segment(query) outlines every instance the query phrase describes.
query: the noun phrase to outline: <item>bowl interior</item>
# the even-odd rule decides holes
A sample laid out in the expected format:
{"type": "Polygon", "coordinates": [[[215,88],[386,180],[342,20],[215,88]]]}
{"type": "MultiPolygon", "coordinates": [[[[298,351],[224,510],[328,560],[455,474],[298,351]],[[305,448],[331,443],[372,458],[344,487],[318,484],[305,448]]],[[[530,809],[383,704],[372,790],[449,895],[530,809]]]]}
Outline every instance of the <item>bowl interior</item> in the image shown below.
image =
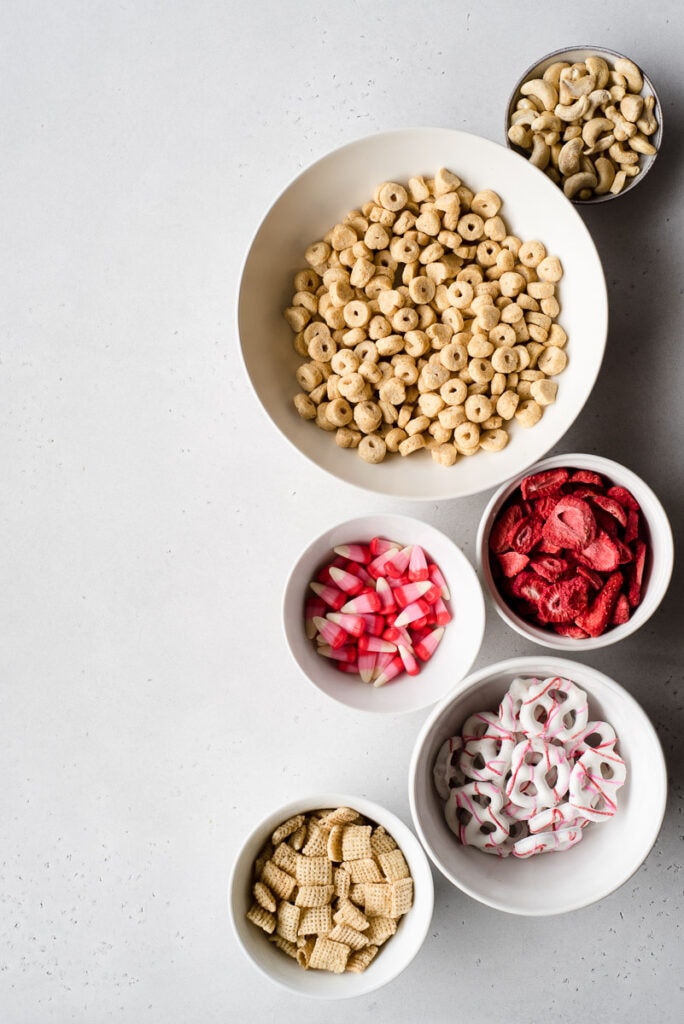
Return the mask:
{"type": "Polygon", "coordinates": [[[283,622],[288,645],[297,664],[310,681],[331,698],[357,710],[383,713],[398,713],[414,711],[430,706],[452,689],[471,667],[481,645],[485,622],[484,598],[476,572],[460,549],[443,533],[426,523],[401,515],[378,515],[362,517],[334,526],[315,539],[296,562],[286,586],[283,602],[283,622]],[[449,602],[452,618],[435,653],[416,676],[403,674],[384,686],[376,688],[355,676],[340,672],[332,662],[316,653],[315,646],[306,636],[304,629],[304,601],[315,573],[329,559],[334,545],[369,540],[375,536],[382,536],[406,544],[418,543],[439,566],[449,586],[451,597],[449,602]]]}
{"type": "Polygon", "coordinates": [[[270,815],[254,829],[240,851],[234,863],[229,884],[228,902],[232,926],[238,942],[247,956],[258,969],[269,978],[292,992],[322,999],[340,999],[360,995],[375,990],[393,979],[409,964],[422,945],[431,921],[434,901],[434,886],[429,862],[420,844],[409,828],[391,812],[364,798],[336,794],[310,796],[293,802],[270,815]],[[252,868],[255,859],[271,832],[291,815],[320,808],[350,806],[387,829],[403,852],[414,881],[414,904],[400,922],[395,934],[363,973],[337,975],[315,970],[303,970],[289,957],[269,942],[267,936],[244,916],[252,902],[251,891],[252,868]]]}
{"type": "Polygon", "coordinates": [[[476,545],[478,565],[482,579],[499,615],[517,632],[539,644],[565,652],[597,649],[617,642],[630,635],[643,625],[659,606],[669,586],[674,562],[674,550],[672,532],[667,515],[657,496],[643,480],[626,467],[606,458],[591,454],[572,453],[557,455],[544,460],[529,469],[530,474],[553,468],[564,467],[592,470],[601,474],[612,483],[626,487],[638,501],[644,517],[648,538],[648,546],[642,586],[642,600],[627,622],[607,630],[601,636],[576,639],[561,636],[550,630],[546,630],[519,616],[508,603],[497,587],[492,571],[488,544],[489,534],[501,508],[519,486],[520,478],[511,481],[492,497],[484,512],[480,523],[476,545]]]}
{"type": "Polygon", "coordinates": [[[456,886],[480,901],[502,911],[533,916],[551,915],[577,909],[601,899],[626,881],[645,859],[657,836],[664,814],[667,782],[663,752],[651,723],[636,701],[620,685],[589,667],[566,660],[541,656],[533,658],[521,658],[499,663],[469,677],[457,694],[434,710],[419,735],[411,763],[409,793],[416,830],[437,867],[456,886]],[[572,680],[588,693],[591,720],[601,719],[612,724],[618,738],[618,750],[627,765],[627,779],[618,796],[618,809],[612,820],[588,827],[581,842],[566,852],[534,856],[525,860],[495,857],[461,845],[445,823],[442,803],[433,785],[432,768],[442,742],[459,731],[468,715],[480,710],[495,710],[514,677],[520,675],[546,677],[556,674],[572,680]]]}
{"type": "MultiPolygon", "coordinates": [[[[507,134],[512,113],[515,109],[518,101],[522,96],[521,87],[528,80],[541,77],[546,70],[557,61],[580,62],[593,55],[605,58],[611,66],[617,58],[625,56],[616,51],[602,47],[580,46],[555,51],[547,55],[527,69],[520,78],[512,92],[506,112],[504,136],[509,147],[527,159],[530,155],[509,141],[507,134]]],[[[578,198],[571,200],[577,205],[594,205],[624,196],[642,181],[652,166],[660,150],[663,132],[663,115],[658,95],[651,80],[640,66],[643,80],[642,96],[653,96],[655,101],[654,113],[659,126],[650,138],[657,151],[655,155],[642,155],[640,159],[641,172],[633,178],[628,179],[622,191],[616,195],[609,193],[584,200],[578,198]]]]}
{"type": "Polygon", "coordinates": [[[600,369],[607,332],[607,292],[599,258],[590,234],[576,211],[550,179],[507,148],[471,134],[446,129],[426,128],[381,133],[352,143],[332,153],[308,168],[286,188],[263,218],[246,258],[238,296],[238,328],[243,360],[256,395],[281,434],[308,459],[337,478],[372,492],[419,500],[437,500],[476,493],[501,483],[538,459],[566,432],[584,405],[600,369]],[[451,469],[436,465],[428,453],[389,458],[379,465],[367,465],[353,451],[338,449],[333,436],[300,419],[292,404],[298,389],[294,374],[301,361],[292,348],[292,332],[281,314],[291,299],[293,275],[303,266],[303,251],[348,212],[368,200],[379,182],[389,179],[403,181],[416,174],[433,175],[441,165],[453,169],[472,190],[493,188],[505,202],[501,211],[510,231],[525,239],[541,238],[549,252],[559,255],[565,271],[559,289],[562,310],[559,320],[568,335],[568,365],[559,378],[558,400],[544,412],[543,422],[531,430],[512,428],[510,444],[502,451],[461,458],[451,469]]]}

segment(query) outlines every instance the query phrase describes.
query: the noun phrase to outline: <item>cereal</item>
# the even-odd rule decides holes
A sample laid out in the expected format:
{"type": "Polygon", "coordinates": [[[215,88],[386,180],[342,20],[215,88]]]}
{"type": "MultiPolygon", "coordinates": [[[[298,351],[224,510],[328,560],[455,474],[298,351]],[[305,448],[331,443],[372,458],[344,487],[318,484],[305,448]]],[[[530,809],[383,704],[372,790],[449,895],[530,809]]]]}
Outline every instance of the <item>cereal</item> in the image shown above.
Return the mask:
{"type": "MultiPolygon", "coordinates": [[[[407,457],[426,449],[438,465],[453,466],[461,456],[501,450],[510,435],[490,420],[496,399],[514,385],[505,377],[531,366],[543,381],[562,372],[568,357],[562,349],[568,338],[556,319],[561,312],[555,286],[564,272],[559,258],[547,252],[543,242],[509,235],[501,214],[502,198],[488,188],[473,193],[453,172],[440,167],[432,180],[415,176],[407,183],[381,182],[371,201],[345,218],[305,251],[308,267],[295,274],[293,298],[284,315],[294,331],[294,350],[306,360],[296,373],[301,392],[293,400],[298,415],[334,435],[338,447],[355,449],[362,460],[374,465],[396,455],[407,457]],[[460,441],[455,432],[462,422],[446,423],[439,418],[445,405],[460,406],[475,395],[481,397],[475,421],[489,426],[460,441]],[[432,396],[416,405],[417,397],[432,396]]],[[[510,414],[513,425],[534,426],[551,400],[551,392],[536,388],[543,400],[532,395],[531,380],[522,380],[517,398],[534,403],[510,414]]]]}
{"type": "Polygon", "coordinates": [[[246,913],[248,919],[268,935],[269,940],[304,969],[359,973],[367,968],[383,945],[396,931],[399,920],[410,910],[413,902],[413,883],[406,860],[394,841],[384,828],[370,821],[351,808],[342,807],[327,811],[319,810],[293,817],[276,829],[256,859],[253,874],[253,891],[255,900],[246,913]],[[336,867],[326,853],[316,853],[335,834],[347,861],[344,867],[336,867]],[[293,843],[301,828],[313,839],[313,852],[308,853],[309,842],[299,854],[293,843]],[[274,849],[279,852],[279,863],[290,867],[287,871],[273,863],[274,849]],[[266,883],[265,877],[276,883],[277,891],[266,883]],[[354,876],[360,880],[352,887],[354,876]]]}
{"type": "Polygon", "coordinates": [[[566,850],[581,840],[588,824],[609,819],[617,811],[617,790],[625,783],[626,765],[617,752],[615,731],[605,722],[590,721],[587,694],[571,680],[556,676],[543,679],[514,678],[496,712],[483,711],[470,716],[459,734],[443,742],[433,768],[434,785],[444,804],[445,821],[461,842],[497,856],[523,858],[539,853],[566,850]]]}

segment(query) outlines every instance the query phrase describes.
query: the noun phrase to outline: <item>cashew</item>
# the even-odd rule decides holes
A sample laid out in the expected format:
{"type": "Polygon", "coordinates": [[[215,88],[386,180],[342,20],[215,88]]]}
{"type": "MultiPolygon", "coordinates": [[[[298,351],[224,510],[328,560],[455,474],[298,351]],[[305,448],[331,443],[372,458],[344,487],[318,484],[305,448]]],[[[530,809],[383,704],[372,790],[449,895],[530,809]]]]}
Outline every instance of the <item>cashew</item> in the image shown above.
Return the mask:
{"type": "Polygon", "coordinates": [[[597,89],[589,94],[589,105],[584,115],[585,120],[593,117],[597,109],[613,102],[613,99],[609,91],[605,89],[597,89]]]}
{"type": "Polygon", "coordinates": [[[577,137],[581,136],[582,132],[581,126],[578,124],[571,124],[566,127],[563,132],[563,141],[567,142],[577,137]]]}
{"type": "Polygon", "coordinates": [[[639,157],[638,153],[631,150],[625,150],[621,142],[616,141],[608,150],[609,155],[616,163],[621,165],[626,164],[630,164],[638,162],[639,157]]]}
{"type": "Polygon", "coordinates": [[[551,153],[550,149],[540,132],[533,135],[533,145],[532,152],[529,158],[529,162],[543,171],[548,165],[551,153]]]}
{"type": "Polygon", "coordinates": [[[614,124],[614,133],[617,141],[622,142],[635,135],[637,130],[636,126],[626,119],[614,105],[605,108],[605,114],[614,124]]]}
{"type": "Polygon", "coordinates": [[[543,138],[547,145],[551,146],[560,140],[560,133],[557,131],[548,131],[541,133],[543,138]]]}
{"type": "Polygon", "coordinates": [[[579,192],[584,189],[594,189],[597,183],[597,179],[596,175],[588,172],[581,171],[573,175],[565,180],[563,188],[564,194],[570,199],[576,197],[579,192]]]}
{"type": "Polygon", "coordinates": [[[602,133],[612,131],[613,123],[610,119],[602,117],[595,117],[585,123],[582,129],[582,137],[586,146],[592,149],[597,143],[602,133]]]}
{"type": "Polygon", "coordinates": [[[515,145],[524,149],[529,149],[532,145],[532,132],[523,125],[512,125],[508,131],[508,139],[515,145]]]}
{"type": "Polygon", "coordinates": [[[594,146],[586,150],[587,155],[594,155],[605,152],[616,141],[614,134],[611,132],[598,139],[594,146]]]}
{"type": "Polygon", "coordinates": [[[595,75],[597,88],[603,90],[609,81],[610,70],[608,64],[603,58],[596,56],[590,56],[585,59],[585,63],[587,70],[595,75]]]}
{"type": "Polygon", "coordinates": [[[627,85],[632,93],[639,93],[643,87],[643,77],[637,65],[632,61],[626,58],[617,58],[614,63],[615,71],[624,76],[627,85]]]}
{"type": "Polygon", "coordinates": [[[637,121],[637,128],[645,135],[650,135],[655,132],[658,126],[654,113],[655,99],[654,95],[649,95],[644,98],[644,110],[642,115],[637,121]]]}
{"type": "Polygon", "coordinates": [[[598,157],[595,162],[596,171],[598,175],[598,181],[594,190],[596,195],[602,195],[607,193],[610,189],[613,183],[616,174],[614,165],[612,161],[605,157],[598,157]]]}
{"type": "Polygon", "coordinates": [[[516,108],[519,110],[532,110],[539,113],[540,107],[540,101],[528,97],[524,97],[517,101],[516,108]]]}
{"type": "Polygon", "coordinates": [[[624,75],[613,69],[610,73],[609,80],[609,89],[615,86],[624,88],[626,91],[627,81],[624,75]]]}
{"type": "Polygon", "coordinates": [[[631,123],[636,123],[641,116],[644,105],[644,100],[642,96],[629,93],[620,101],[619,109],[622,115],[631,123]]]}
{"type": "Polygon", "coordinates": [[[594,75],[588,74],[572,79],[565,79],[561,78],[559,89],[559,98],[560,102],[567,103],[582,96],[589,95],[596,87],[596,79],[594,75]]]}
{"type": "Polygon", "coordinates": [[[550,111],[544,109],[535,119],[531,125],[532,130],[541,132],[552,131],[560,132],[563,126],[559,118],[550,111]]]}
{"type": "Polygon", "coordinates": [[[560,76],[562,70],[570,67],[570,63],[563,61],[558,61],[551,64],[543,73],[543,80],[558,88],[559,84],[560,76]]]}
{"type": "Polygon", "coordinates": [[[643,135],[638,133],[628,140],[628,146],[637,153],[645,155],[655,155],[657,151],[656,147],[643,135]]]}
{"type": "Polygon", "coordinates": [[[626,170],[619,170],[615,175],[614,181],[609,190],[610,194],[617,195],[624,188],[627,177],[626,170]]]}
{"type": "Polygon", "coordinates": [[[538,119],[539,113],[535,110],[524,109],[526,110],[515,110],[511,117],[511,124],[522,124],[528,127],[532,125],[534,121],[538,119]]]}
{"type": "Polygon", "coordinates": [[[542,104],[543,109],[552,111],[558,102],[558,93],[554,86],[540,78],[525,82],[521,88],[521,92],[524,96],[528,97],[532,96],[537,98],[542,104]]]}
{"type": "Polygon", "coordinates": [[[568,177],[574,175],[579,171],[580,163],[580,158],[583,146],[583,140],[581,135],[565,143],[560,152],[558,162],[558,168],[562,175],[568,177]]]}
{"type": "Polygon", "coordinates": [[[554,109],[555,114],[563,121],[570,122],[581,120],[589,106],[589,101],[588,96],[582,96],[570,105],[557,104],[554,109]]]}

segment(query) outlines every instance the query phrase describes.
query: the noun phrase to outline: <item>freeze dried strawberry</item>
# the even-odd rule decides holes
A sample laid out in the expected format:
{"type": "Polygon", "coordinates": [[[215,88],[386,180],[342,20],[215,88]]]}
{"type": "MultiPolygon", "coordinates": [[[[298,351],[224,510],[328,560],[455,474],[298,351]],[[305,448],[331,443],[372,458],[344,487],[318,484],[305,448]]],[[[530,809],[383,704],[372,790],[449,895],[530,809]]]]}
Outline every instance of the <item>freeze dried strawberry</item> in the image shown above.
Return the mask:
{"type": "Polygon", "coordinates": [[[557,623],[551,623],[552,627],[557,634],[574,639],[584,639],[588,637],[588,633],[574,623],[557,623]]]}
{"type": "Polygon", "coordinates": [[[565,467],[536,473],[524,478],[521,484],[521,491],[524,499],[530,499],[558,493],[563,485],[569,478],[569,472],[565,467]]]}
{"type": "Polygon", "coordinates": [[[511,542],[513,549],[519,553],[526,554],[531,551],[542,537],[543,522],[538,516],[534,515],[524,517],[516,524],[511,536],[511,542]]]}
{"type": "Polygon", "coordinates": [[[546,520],[552,513],[558,500],[559,496],[548,496],[536,499],[533,503],[534,512],[544,520],[546,520]]]}
{"type": "Polygon", "coordinates": [[[492,552],[498,554],[511,548],[511,536],[515,529],[517,523],[523,516],[523,512],[519,505],[514,503],[508,506],[500,515],[494,524],[490,533],[489,545],[492,552]]]}
{"type": "Polygon", "coordinates": [[[582,549],[577,556],[579,561],[600,572],[613,572],[620,563],[620,553],[613,539],[604,531],[600,530],[593,542],[582,549]]]}
{"type": "Polygon", "coordinates": [[[613,612],[610,623],[612,625],[618,625],[623,624],[629,620],[631,612],[627,596],[622,591],[618,597],[613,612]]]}
{"type": "Polygon", "coordinates": [[[639,511],[640,507],[638,503],[631,493],[625,487],[614,485],[607,489],[606,494],[616,500],[627,509],[631,509],[635,511],[639,511]]]}
{"type": "Polygon", "coordinates": [[[597,572],[584,565],[578,563],[576,566],[577,573],[587,579],[591,587],[598,590],[603,586],[604,580],[602,576],[597,572]]]}
{"type": "Polygon", "coordinates": [[[587,502],[572,495],[566,495],[558,500],[551,515],[544,525],[543,530],[544,538],[553,544],[572,549],[584,549],[591,544],[596,535],[596,520],[591,508],[587,502]]]}
{"type": "Polygon", "coordinates": [[[529,556],[515,551],[504,552],[497,556],[499,564],[504,575],[508,578],[515,577],[526,567],[529,562],[529,556]]]}
{"type": "Polygon", "coordinates": [[[613,540],[619,554],[619,564],[623,565],[628,564],[634,560],[634,554],[630,546],[625,544],[616,536],[613,540]]]}
{"type": "Polygon", "coordinates": [[[619,524],[624,528],[627,524],[627,511],[623,505],[619,503],[616,499],[606,494],[594,494],[589,499],[616,519],[619,524]]]}
{"type": "Polygon", "coordinates": [[[597,473],[587,470],[574,470],[569,478],[569,483],[577,483],[590,484],[600,488],[602,490],[606,487],[603,478],[597,473]]]}
{"type": "Polygon", "coordinates": [[[524,600],[536,607],[544,591],[548,585],[544,579],[533,571],[528,570],[524,570],[512,581],[512,591],[515,596],[524,600]]]}
{"type": "Polygon", "coordinates": [[[575,623],[591,637],[598,637],[605,631],[609,624],[619,595],[624,583],[621,572],[613,572],[597,595],[591,606],[576,617],[575,623]]]}
{"type": "Polygon", "coordinates": [[[568,570],[569,564],[567,560],[563,558],[556,557],[552,555],[545,555],[532,558],[530,563],[533,570],[549,582],[554,582],[558,580],[560,576],[568,570]]]}
{"type": "Polygon", "coordinates": [[[627,520],[623,539],[626,544],[630,544],[639,537],[641,520],[639,511],[632,509],[627,509],[627,520]]]}
{"type": "Polygon", "coordinates": [[[588,583],[581,575],[570,579],[562,580],[547,587],[540,599],[538,609],[541,622],[567,622],[575,620],[578,614],[585,610],[588,605],[588,583]]]}
{"type": "Polygon", "coordinates": [[[627,594],[629,605],[633,608],[637,607],[641,600],[641,595],[647,548],[645,542],[638,539],[635,543],[634,560],[628,571],[628,590],[627,594]]]}

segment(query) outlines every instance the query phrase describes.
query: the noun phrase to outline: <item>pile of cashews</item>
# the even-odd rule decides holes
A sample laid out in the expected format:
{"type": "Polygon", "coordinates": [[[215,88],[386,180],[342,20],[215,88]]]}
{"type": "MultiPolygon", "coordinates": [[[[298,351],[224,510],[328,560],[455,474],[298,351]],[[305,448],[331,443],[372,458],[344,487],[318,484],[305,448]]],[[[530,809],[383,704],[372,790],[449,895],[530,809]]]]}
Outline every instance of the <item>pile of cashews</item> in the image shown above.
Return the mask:
{"type": "Polygon", "coordinates": [[[525,81],[519,90],[520,96],[510,118],[508,137],[511,143],[527,153],[532,164],[545,172],[564,192],[570,200],[588,200],[597,196],[619,194],[641,170],[641,156],[654,156],[657,150],[651,139],[659,126],[654,113],[655,101],[654,95],[642,95],[644,83],[641,71],[633,61],[622,57],[616,58],[612,67],[601,56],[593,55],[580,62],[555,61],[544,71],[542,77],[525,81]]]}

